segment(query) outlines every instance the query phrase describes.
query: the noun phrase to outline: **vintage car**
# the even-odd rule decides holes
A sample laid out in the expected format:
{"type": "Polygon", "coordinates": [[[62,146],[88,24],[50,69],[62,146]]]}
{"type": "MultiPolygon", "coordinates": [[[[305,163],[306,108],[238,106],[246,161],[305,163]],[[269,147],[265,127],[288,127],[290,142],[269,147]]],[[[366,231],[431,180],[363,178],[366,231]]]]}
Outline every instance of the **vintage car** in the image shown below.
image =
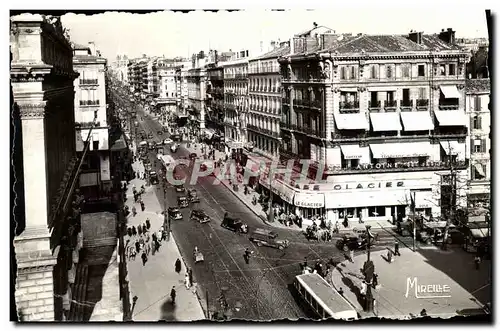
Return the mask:
{"type": "Polygon", "coordinates": [[[191,220],[197,221],[200,223],[206,223],[211,221],[211,219],[203,210],[199,209],[192,210],[190,217],[191,220]]]}
{"type": "Polygon", "coordinates": [[[188,190],[188,194],[189,200],[191,203],[195,203],[200,202],[200,198],[198,197],[196,189],[192,188],[189,188],[188,190]]]}
{"type": "Polygon", "coordinates": [[[169,207],[168,210],[168,217],[174,220],[182,220],[183,218],[183,216],[178,207],[169,207]]]}
{"type": "Polygon", "coordinates": [[[162,142],[166,145],[167,144],[172,144],[173,142],[173,140],[169,138],[166,139],[162,142]]]}
{"type": "Polygon", "coordinates": [[[225,216],[221,224],[221,226],[232,231],[240,233],[248,233],[248,225],[246,224],[240,219],[235,218],[225,215],[225,216]]]}
{"type": "Polygon", "coordinates": [[[361,236],[355,233],[350,233],[348,234],[344,234],[341,239],[338,240],[336,244],[337,248],[346,252],[352,250],[360,250],[365,249],[367,244],[367,240],[365,236],[361,236]]]}
{"type": "Polygon", "coordinates": [[[256,228],[250,235],[249,240],[257,244],[257,246],[262,246],[262,245],[280,249],[281,250],[289,246],[289,241],[285,240],[277,239],[278,234],[270,230],[260,228],[256,228]]]}
{"type": "Polygon", "coordinates": [[[189,205],[189,200],[188,196],[179,196],[177,199],[177,203],[180,209],[181,208],[187,208],[189,205]]]}
{"type": "Polygon", "coordinates": [[[184,185],[180,184],[181,185],[175,185],[175,191],[178,193],[183,193],[185,192],[185,188],[184,185]]]}
{"type": "Polygon", "coordinates": [[[171,135],[171,139],[174,141],[179,142],[181,141],[181,136],[178,134],[173,134],[175,135],[171,135]]]}
{"type": "Polygon", "coordinates": [[[150,171],[149,174],[150,182],[153,186],[154,185],[159,183],[158,174],[154,171],[150,171]]]}

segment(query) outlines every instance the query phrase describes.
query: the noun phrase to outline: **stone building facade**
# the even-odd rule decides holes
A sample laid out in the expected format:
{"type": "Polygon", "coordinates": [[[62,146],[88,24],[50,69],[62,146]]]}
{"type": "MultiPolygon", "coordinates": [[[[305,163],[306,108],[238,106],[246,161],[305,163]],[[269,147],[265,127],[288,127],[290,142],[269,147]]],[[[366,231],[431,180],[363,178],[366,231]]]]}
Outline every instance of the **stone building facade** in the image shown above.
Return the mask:
{"type": "Polygon", "coordinates": [[[75,143],[74,94],[73,82],[78,75],[73,69],[72,52],[59,18],[28,14],[11,17],[10,35],[11,57],[10,75],[13,101],[13,116],[18,118],[22,138],[19,151],[22,155],[22,171],[17,181],[24,183],[24,199],[16,203],[24,208],[22,218],[16,220],[17,234],[14,240],[17,268],[15,297],[19,319],[25,321],[50,321],[63,319],[63,307],[68,305],[70,273],[82,242],[79,220],[80,198],[74,196],[75,184],[77,177],[77,159],[75,143]]]}

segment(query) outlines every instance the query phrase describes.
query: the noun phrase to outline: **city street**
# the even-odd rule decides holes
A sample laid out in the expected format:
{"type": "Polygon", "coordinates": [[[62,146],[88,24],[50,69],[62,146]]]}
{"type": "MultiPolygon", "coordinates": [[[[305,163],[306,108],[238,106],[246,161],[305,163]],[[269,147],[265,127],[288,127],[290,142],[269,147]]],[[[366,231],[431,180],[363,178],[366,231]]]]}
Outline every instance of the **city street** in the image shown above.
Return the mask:
{"type": "MultiPolygon", "coordinates": [[[[344,252],[340,251],[334,246],[336,239],[329,242],[308,241],[303,233],[285,228],[272,228],[266,224],[247,207],[227,188],[221,184],[214,184],[215,177],[207,177],[199,180],[195,186],[202,201],[195,208],[201,208],[211,216],[213,222],[206,224],[195,223],[188,220],[191,208],[183,209],[184,221],[172,221],[172,229],[184,259],[193,268],[196,279],[202,290],[199,296],[205,296],[208,290],[208,301],[214,311],[219,309],[216,299],[224,289],[229,307],[236,307],[241,304],[241,311],[234,311],[234,318],[261,319],[259,320],[306,317],[304,313],[293,297],[290,288],[294,278],[301,271],[300,264],[307,260],[310,264],[318,260],[325,262],[330,259],[341,261],[345,259],[344,252]],[[292,243],[283,251],[267,247],[258,247],[248,240],[247,235],[239,235],[221,227],[220,223],[225,212],[243,220],[249,225],[250,231],[256,227],[273,229],[278,234],[278,238],[287,239],[292,243]],[[205,262],[194,264],[192,253],[196,245],[205,255],[205,262]],[[243,255],[246,247],[254,252],[249,264],[244,263],[243,255]]],[[[148,133],[151,131],[157,142],[167,138],[167,134],[157,135],[162,126],[150,117],[140,113],[144,119],[139,125],[148,133]]],[[[391,230],[380,230],[380,239],[373,249],[383,249],[394,246],[394,237],[391,230]]],[[[177,195],[172,187],[167,192],[167,206],[175,206],[177,195]]],[[[175,158],[188,156],[189,152],[181,147],[177,153],[171,155],[175,158]]],[[[163,202],[163,191],[158,184],[156,191],[159,200],[163,202]]],[[[410,244],[412,238],[404,238],[406,244],[410,244]]],[[[151,152],[150,159],[155,159],[155,152],[151,152]]],[[[166,147],[164,153],[171,153],[166,147]]],[[[356,251],[356,255],[365,253],[356,251]]]]}

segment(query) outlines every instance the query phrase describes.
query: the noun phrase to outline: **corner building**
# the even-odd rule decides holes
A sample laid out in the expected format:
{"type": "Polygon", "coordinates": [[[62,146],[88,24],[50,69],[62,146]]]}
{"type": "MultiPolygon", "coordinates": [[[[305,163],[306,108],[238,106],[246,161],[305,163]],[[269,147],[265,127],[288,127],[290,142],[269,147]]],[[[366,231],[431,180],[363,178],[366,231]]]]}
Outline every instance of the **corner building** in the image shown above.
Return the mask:
{"type": "Polygon", "coordinates": [[[340,220],[346,215],[352,220],[388,220],[408,216],[413,203],[416,212],[427,218],[445,216],[452,206],[466,204],[465,187],[457,187],[456,196],[450,197],[452,190],[450,178],[456,174],[457,182],[466,182],[468,174],[468,161],[466,157],[466,143],[468,119],[465,113],[465,68],[469,53],[455,45],[455,32],[449,29],[436,35],[425,35],[417,31],[403,36],[338,35],[334,34],[319,36],[316,43],[297,36],[291,42],[291,56],[280,58],[284,97],[282,111],[281,130],[283,142],[281,152],[284,159],[310,159],[309,171],[310,183],[285,183],[281,185],[279,194],[285,197],[287,207],[306,220],[316,215],[326,215],[328,220],[340,220]]]}

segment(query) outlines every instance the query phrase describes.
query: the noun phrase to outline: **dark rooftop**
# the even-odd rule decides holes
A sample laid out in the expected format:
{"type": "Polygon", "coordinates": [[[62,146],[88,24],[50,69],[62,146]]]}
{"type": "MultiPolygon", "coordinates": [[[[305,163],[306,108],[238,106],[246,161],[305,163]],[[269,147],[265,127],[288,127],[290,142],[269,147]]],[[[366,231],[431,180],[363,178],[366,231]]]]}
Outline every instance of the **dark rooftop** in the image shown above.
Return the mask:
{"type": "Polygon", "coordinates": [[[73,49],[76,50],[90,50],[89,46],[88,45],[76,44],[76,42],[73,46],[73,49]]]}
{"type": "Polygon", "coordinates": [[[288,46],[284,46],[275,49],[260,56],[255,59],[264,59],[284,56],[289,54],[290,52],[290,47],[288,46]]]}
{"type": "Polygon", "coordinates": [[[466,82],[466,93],[473,93],[490,92],[491,90],[490,84],[490,80],[491,79],[488,78],[484,79],[467,79],[466,82]]]}

